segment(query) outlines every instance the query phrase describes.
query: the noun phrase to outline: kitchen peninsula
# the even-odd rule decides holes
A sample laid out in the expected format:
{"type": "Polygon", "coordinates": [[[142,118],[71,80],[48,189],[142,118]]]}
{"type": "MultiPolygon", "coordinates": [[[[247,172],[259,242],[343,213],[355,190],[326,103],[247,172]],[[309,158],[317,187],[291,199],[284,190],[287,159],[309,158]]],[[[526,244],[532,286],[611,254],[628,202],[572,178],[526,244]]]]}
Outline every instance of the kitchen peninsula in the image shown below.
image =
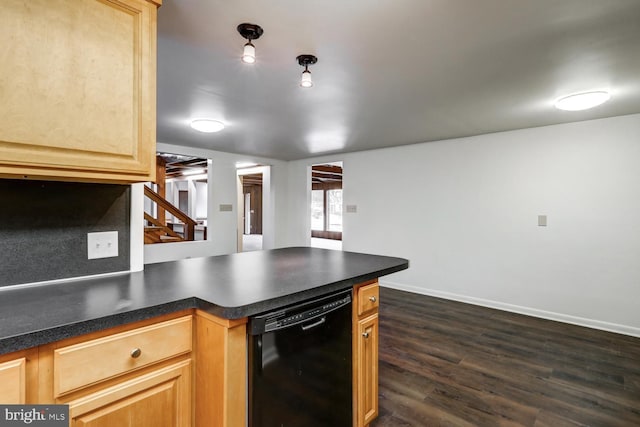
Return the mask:
{"type": "Polygon", "coordinates": [[[69,403],[71,418],[92,426],[100,422],[114,422],[134,415],[147,416],[157,411],[155,425],[201,425],[238,426],[245,424],[247,399],[247,317],[296,304],[334,292],[353,288],[354,425],[366,425],[377,413],[377,393],[372,396],[372,375],[377,375],[377,354],[359,354],[364,351],[377,351],[377,297],[377,278],[408,268],[408,260],[398,258],[302,247],[297,247],[193,259],[150,265],[142,272],[116,274],[105,277],[5,288],[0,292],[0,383],[11,387],[0,386],[0,400],[4,403],[69,403]],[[364,373],[361,361],[376,362],[364,373]],[[363,335],[371,340],[359,344],[363,335]]]}

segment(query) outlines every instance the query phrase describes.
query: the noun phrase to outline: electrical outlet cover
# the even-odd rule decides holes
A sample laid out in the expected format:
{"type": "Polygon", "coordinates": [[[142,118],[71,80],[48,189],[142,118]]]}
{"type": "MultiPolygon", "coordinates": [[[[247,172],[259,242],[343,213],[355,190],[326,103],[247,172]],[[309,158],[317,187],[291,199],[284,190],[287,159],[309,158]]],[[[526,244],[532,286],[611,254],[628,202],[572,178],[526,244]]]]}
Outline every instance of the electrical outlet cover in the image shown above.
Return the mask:
{"type": "Polygon", "coordinates": [[[88,259],[95,259],[113,257],[118,257],[118,231],[110,231],[108,232],[96,232],[87,234],[88,259]]]}

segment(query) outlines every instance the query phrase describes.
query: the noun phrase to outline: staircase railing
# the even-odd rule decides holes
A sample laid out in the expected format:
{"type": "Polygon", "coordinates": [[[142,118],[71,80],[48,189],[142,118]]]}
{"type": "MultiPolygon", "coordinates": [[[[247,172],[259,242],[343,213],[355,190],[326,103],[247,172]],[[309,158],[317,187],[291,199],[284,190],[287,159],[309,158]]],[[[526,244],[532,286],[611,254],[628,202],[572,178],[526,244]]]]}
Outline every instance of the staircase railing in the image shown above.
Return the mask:
{"type": "Polygon", "coordinates": [[[167,235],[173,238],[172,240],[182,241],[186,240],[172,229],[157,219],[145,212],[144,215],[145,220],[147,221],[167,235]]]}
{"type": "MultiPolygon", "coordinates": [[[[195,225],[198,223],[146,185],[144,187],[144,194],[159,206],[180,220],[184,225],[184,240],[191,241],[195,240],[195,225]]],[[[165,227],[169,230],[172,230],[164,224],[149,215],[145,214],[145,219],[157,226],[165,227]],[[155,223],[147,218],[147,216],[157,222],[155,223]]],[[[172,236],[174,235],[168,232],[166,233],[172,236]]],[[[178,237],[177,233],[173,233],[178,237]]]]}

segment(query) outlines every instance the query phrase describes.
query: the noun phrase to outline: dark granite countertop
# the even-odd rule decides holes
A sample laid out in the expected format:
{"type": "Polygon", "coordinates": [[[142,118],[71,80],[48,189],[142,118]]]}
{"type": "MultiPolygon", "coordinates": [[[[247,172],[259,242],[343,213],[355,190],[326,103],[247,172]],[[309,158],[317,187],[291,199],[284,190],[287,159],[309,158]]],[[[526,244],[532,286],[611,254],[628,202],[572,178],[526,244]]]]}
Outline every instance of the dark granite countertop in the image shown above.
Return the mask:
{"type": "Polygon", "coordinates": [[[0,288],[0,354],[7,353],[185,309],[198,308],[226,319],[237,319],[261,313],[331,292],[348,288],[356,284],[409,268],[407,259],[304,247],[295,247],[185,260],[147,265],[143,272],[117,274],[105,277],[65,281],[35,285],[0,288]]]}

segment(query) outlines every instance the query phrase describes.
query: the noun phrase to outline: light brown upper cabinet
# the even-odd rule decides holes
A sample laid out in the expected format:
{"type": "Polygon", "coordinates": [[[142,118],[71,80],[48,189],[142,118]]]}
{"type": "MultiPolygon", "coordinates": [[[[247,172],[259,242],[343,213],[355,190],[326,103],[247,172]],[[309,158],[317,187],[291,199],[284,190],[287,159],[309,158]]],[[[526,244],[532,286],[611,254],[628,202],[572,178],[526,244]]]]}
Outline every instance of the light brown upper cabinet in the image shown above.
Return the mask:
{"type": "Polygon", "coordinates": [[[0,177],[102,182],[136,182],[153,180],[155,176],[156,66],[157,9],[162,0],[1,0],[0,5],[0,123],[0,177]]]}

